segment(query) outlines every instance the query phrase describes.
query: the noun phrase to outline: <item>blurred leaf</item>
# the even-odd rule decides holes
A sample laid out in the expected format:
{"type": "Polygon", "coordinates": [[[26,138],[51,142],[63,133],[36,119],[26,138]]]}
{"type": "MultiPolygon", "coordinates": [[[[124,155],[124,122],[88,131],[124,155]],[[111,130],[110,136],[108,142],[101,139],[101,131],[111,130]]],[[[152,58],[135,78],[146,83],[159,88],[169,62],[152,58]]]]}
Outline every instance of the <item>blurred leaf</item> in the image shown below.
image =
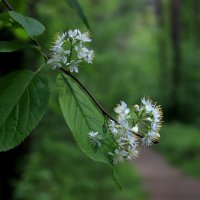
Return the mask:
{"type": "Polygon", "coordinates": [[[32,18],[21,15],[21,14],[14,11],[9,11],[9,15],[24,28],[30,37],[32,38],[41,34],[45,31],[45,27],[38,21],[32,18]]]}
{"type": "Polygon", "coordinates": [[[72,9],[76,10],[79,16],[87,28],[90,30],[90,26],[86,16],[85,15],[81,6],[77,0],[65,0],[65,1],[72,9]]]}
{"type": "Polygon", "coordinates": [[[0,92],[1,90],[0,99],[0,151],[5,151],[15,147],[21,143],[29,134],[38,123],[41,119],[44,113],[47,106],[49,93],[48,92],[48,87],[47,80],[43,77],[39,71],[35,72],[35,73],[28,70],[25,70],[13,73],[0,80],[0,92]]]}
{"type": "Polygon", "coordinates": [[[16,51],[20,49],[26,48],[29,46],[26,44],[22,43],[18,41],[0,41],[0,52],[11,52],[16,51]]]}
{"type": "Polygon", "coordinates": [[[29,38],[29,37],[26,32],[23,28],[17,21],[13,20],[13,19],[8,12],[3,12],[5,13],[1,13],[0,16],[0,29],[6,28],[7,29],[12,32],[13,32],[18,29],[22,29],[25,33],[27,35],[25,36],[29,38]]]}
{"type": "Polygon", "coordinates": [[[5,13],[0,13],[0,20],[4,21],[8,21],[10,17],[7,12],[3,12],[5,13]]]}
{"type": "Polygon", "coordinates": [[[59,101],[63,115],[77,143],[80,148],[87,156],[96,161],[102,162],[109,163],[107,150],[105,151],[106,157],[104,154],[104,149],[103,145],[99,148],[95,150],[91,145],[87,134],[91,131],[98,131],[100,135],[103,135],[104,117],[94,105],[89,97],[82,91],[74,80],[68,76],[63,74],[59,74],[57,78],[57,85],[59,93],[59,101]]]}
{"type": "Polygon", "coordinates": [[[120,190],[122,190],[122,186],[118,175],[114,167],[113,166],[112,172],[112,176],[114,181],[120,190]]]}

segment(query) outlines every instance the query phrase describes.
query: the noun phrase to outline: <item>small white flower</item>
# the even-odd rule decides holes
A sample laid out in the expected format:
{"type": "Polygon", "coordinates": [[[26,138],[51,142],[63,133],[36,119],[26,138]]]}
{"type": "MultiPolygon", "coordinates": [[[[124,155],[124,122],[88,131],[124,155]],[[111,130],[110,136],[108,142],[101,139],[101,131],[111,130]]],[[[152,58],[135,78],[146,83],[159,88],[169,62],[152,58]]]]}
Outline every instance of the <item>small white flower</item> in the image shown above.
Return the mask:
{"type": "Polygon", "coordinates": [[[84,59],[86,62],[91,64],[93,60],[94,56],[94,51],[93,50],[89,50],[85,58],[84,59]]]}
{"type": "Polygon", "coordinates": [[[126,126],[127,120],[128,119],[130,119],[130,114],[129,116],[130,110],[127,106],[127,104],[123,101],[121,101],[121,103],[117,105],[117,106],[114,110],[118,115],[118,119],[117,121],[122,125],[126,126]]]}
{"type": "Polygon", "coordinates": [[[137,124],[131,129],[133,133],[138,133],[139,129],[137,124]]]}
{"type": "Polygon", "coordinates": [[[119,164],[117,163],[123,162],[127,154],[127,152],[125,150],[115,149],[114,154],[110,152],[108,154],[112,156],[114,158],[112,160],[114,165],[119,164]]]}
{"type": "Polygon", "coordinates": [[[152,142],[150,138],[142,138],[142,145],[145,146],[149,146],[153,143],[152,142]]]}
{"type": "Polygon", "coordinates": [[[86,47],[81,47],[80,45],[78,52],[78,58],[81,59],[85,59],[83,58],[87,57],[87,55],[89,51],[86,47]]]}
{"type": "Polygon", "coordinates": [[[127,120],[127,116],[122,116],[124,117],[119,116],[122,118],[120,120],[118,116],[118,121],[120,124],[122,130],[126,132],[128,132],[129,131],[130,133],[130,129],[129,122],[127,120]]]}
{"type": "Polygon", "coordinates": [[[131,134],[132,135],[128,135],[129,145],[132,146],[137,146],[138,144],[138,139],[135,135],[131,134]]]}
{"type": "Polygon", "coordinates": [[[88,133],[88,135],[92,145],[95,146],[96,146],[100,147],[101,145],[101,141],[100,143],[101,139],[101,138],[98,132],[97,132],[92,131],[88,133]]]}
{"type": "Polygon", "coordinates": [[[140,110],[139,104],[138,106],[136,103],[136,106],[135,104],[133,108],[135,112],[139,112],[140,110]]]}
{"type": "Polygon", "coordinates": [[[54,46],[62,46],[65,40],[66,34],[67,33],[60,33],[62,34],[57,34],[55,40],[54,44],[56,45],[54,46]]]}
{"type": "Polygon", "coordinates": [[[154,131],[154,132],[158,130],[158,126],[157,123],[152,123],[151,126],[152,131],[154,131]]]}
{"type": "Polygon", "coordinates": [[[145,98],[144,98],[141,100],[146,109],[147,114],[148,113],[153,111],[155,107],[155,105],[153,105],[151,101],[149,99],[145,98]]]}
{"type": "Polygon", "coordinates": [[[83,32],[85,33],[81,33],[75,38],[83,42],[91,42],[92,41],[90,37],[90,33],[88,32],[83,32]]]}
{"type": "Polygon", "coordinates": [[[127,159],[129,160],[137,158],[139,154],[139,152],[136,145],[134,147],[132,146],[133,147],[129,146],[128,149],[128,154],[127,159]]]}
{"type": "Polygon", "coordinates": [[[71,62],[67,64],[69,67],[69,69],[71,73],[75,72],[78,73],[78,67],[80,66],[81,60],[76,60],[78,61],[73,60],[71,61],[69,61],[71,62]]]}
{"type": "Polygon", "coordinates": [[[87,48],[82,46],[82,44],[79,44],[81,45],[75,47],[75,49],[78,53],[78,58],[81,59],[85,60],[85,62],[90,63],[92,63],[94,56],[94,51],[92,50],[87,49],[87,48]]]}
{"type": "Polygon", "coordinates": [[[142,144],[145,146],[148,146],[152,144],[154,140],[158,140],[160,136],[158,133],[151,131],[150,130],[142,140],[142,144]]]}
{"type": "Polygon", "coordinates": [[[51,50],[53,52],[57,54],[63,51],[63,50],[62,46],[58,45],[56,45],[52,47],[51,50]]]}
{"type": "Polygon", "coordinates": [[[68,54],[69,56],[70,52],[69,50],[65,50],[62,45],[63,45],[65,37],[66,37],[66,34],[62,33],[64,34],[59,34],[57,35],[53,46],[50,50],[52,51],[51,57],[47,62],[47,64],[51,66],[53,68],[51,69],[61,68],[63,64],[66,64],[68,59],[68,54]]]}
{"type": "Polygon", "coordinates": [[[123,101],[120,102],[122,103],[117,105],[117,106],[114,110],[115,112],[119,114],[123,113],[127,114],[131,111],[130,110],[127,106],[127,104],[123,101]]]}
{"type": "Polygon", "coordinates": [[[160,108],[160,107],[157,106],[153,111],[152,113],[154,117],[155,122],[160,122],[162,118],[162,112],[160,108]]]}
{"type": "Polygon", "coordinates": [[[69,39],[74,40],[78,39],[77,38],[77,36],[78,38],[81,33],[80,30],[76,29],[74,30],[70,30],[67,32],[69,39]]]}
{"type": "Polygon", "coordinates": [[[118,131],[116,127],[116,123],[112,120],[109,120],[108,125],[109,128],[112,134],[115,135],[119,132],[118,131]]]}
{"type": "Polygon", "coordinates": [[[57,60],[54,58],[50,59],[47,61],[48,66],[49,64],[54,71],[56,68],[61,68],[62,66],[63,65],[59,63],[59,60],[57,60]]]}
{"type": "Polygon", "coordinates": [[[69,68],[69,69],[71,73],[75,72],[78,73],[78,67],[74,65],[70,65],[69,68]]]}

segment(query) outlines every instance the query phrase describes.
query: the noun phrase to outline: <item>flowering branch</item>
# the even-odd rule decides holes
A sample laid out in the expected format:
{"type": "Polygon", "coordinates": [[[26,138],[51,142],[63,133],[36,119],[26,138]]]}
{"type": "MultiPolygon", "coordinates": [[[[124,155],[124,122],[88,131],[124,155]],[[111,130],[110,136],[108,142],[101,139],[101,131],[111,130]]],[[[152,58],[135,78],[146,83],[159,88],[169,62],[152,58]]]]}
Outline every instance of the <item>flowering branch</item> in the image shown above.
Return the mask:
{"type": "Polygon", "coordinates": [[[37,21],[12,11],[14,10],[7,0],[2,0],[2,1],[15,21],[22,25],[30,37],[33,43],[37,46],[47,65],[54,69],[60,70],[62,74],[66,74],[66,76],[58,75],[57,81],[57,85],[59,96],[59,101],[63,115],[70,129],[81,149],[91,158],[97,161],[105,162],[114,165],[127,160],[138,157],[141,147],[147,146],[158,143],[160,136],[159,132],[162,124],[162,110],[160,106],[145,97],[141,99],[140,105],[135,105],[131,110],[123,100],[113,109],[117,115],[115,119],[109,114],[89,91],[72,73],[78,73],[83,63],[92,64],[94,56],[94,51],[88,48],[88,43],[92,42],[89,31],[83,32],[77,29],[65,31],[65,32],[57,34],[53,43],[50,49],[50,54],[47,54],[35,37],[43,32],[44,28],[40,23],[32,23],[37,21]],[[30,28],[39,26],[41,30],[37,34],[30,32],[30,28]],[[26,28],[27,24],[24,25],[23,21],[28,22],[29,29],[26,28]],[[17,15],[21,20],[16,20],[17,15]]]}
{"type": "MultiPolygon", "coordinates": [[[[117,123],[119,123],[104,109],[96,99],[82,83],[74,76],[68,71],[63,68],[60,68],[62,72],[63,72],[69,76],[80,85],[80,86],[89,96],[105,116],[106,116],[117,123]]],[[[46,61],[48,62],[49,58],[48,56],[37,40],[33,39],[32,39],[36,46],[40,49],[41,53],[46,61]]],[[[73,46],[73,36],[71,40],[70,38],[71,47],[70,48],[69,63],[71,62],[73,46]]],[[[5,0],[2,0],[3,4],[4,3],[8,10],[12,11],[14,10],[10,4],[5,0]]],[[[82,40],[86,41],[91,41],[86,35],[85,39],[82,40]]],[[[58,46],[61,45],[62,41],[58,45],[58,46]]]]}
{"type": "MultiPolygon", "coordinates": [[[[68,71],[63,68],[60,68],[60,70],[69,76],[75,81],[79,84],[79,85],[88,95],[93,101],[100,110],[104,116],[108,117],[109,119],[113,121],[117,124],[119,124],[119,122],[112,117],[101,105],[97,100],[84,85],[74,76],[68,71]]],[[[143,138],[143,136],[137,133],[133,132],[133,134],[141,138],[143,138]]],[[[155,144],[159,142],[157,141],[151,141],[155,144]]]]}
{"type": "MultiPolygon", "coordinates": [[[[78,83],[83,90],[87,93],[94,102],[104,115],[111,119],[117,123],[119,123],[104,109],[96,99],[82,83],[68,71],[63,68],[61,68],[61,71],[68,75],[69,76],[78,83]]],[[[46,54],[44,50],[41,46],[37,40],[31,38],[35,45],[40,49],[41,53],[43,56],[46,62],[47,60],[48,62],[49,58],[47,54],[46,54]]],[[[3,4],[4,3],[8,10],[12,11],[14,10],[10,4],[5,0],[2,0],[3,4]]],[[[71,62],[73,46],[73,41],[71,38],[70,43],[71,43],[69,59],[69,63],[71,62]]],[[[90,41],[90,39],[85,39],[85,41],[90,41]]],[[[61,42],[62,44],[62,41],[61,42]]]]}
{"type": "MultiPolygon", "coordinates": [[[[115,120],[100,104],[88,90],[77,78],[72,75],[73,71],[74,72],[78,73],[80,64],[83,62],[92,63],[93,58],[94,54],[93,50],[88,50],[90,49],[86,48],[86,43],[92,42],[91,41],[89,32],[87,32],[81,33],[80,30],[76,29],[74,30],[70,30],[66,32],[58,34],[57,34],[53,45],[51,49],[51,56],[49,60],[47,62],[52,68],[53,69],[60,68],[62,72],[63,72],[72,78],[83,89],[93,101],[103,114],[106,117],[119,126],[121,125],[119,120],[115,120]],[[69,47],[70,44],[70,49],[69,47]]],[[[135,131],[131,131],[133,135],[134,135],[143,139],[144,139],[144,135],[141,134],[135,131]]],[[[153,143],[157,143],[157,140],[150,140],[152,139],[148,140],[153,143]]],[[[138,120],[142,120],[143,119],[138,116],[138,120]]]]}

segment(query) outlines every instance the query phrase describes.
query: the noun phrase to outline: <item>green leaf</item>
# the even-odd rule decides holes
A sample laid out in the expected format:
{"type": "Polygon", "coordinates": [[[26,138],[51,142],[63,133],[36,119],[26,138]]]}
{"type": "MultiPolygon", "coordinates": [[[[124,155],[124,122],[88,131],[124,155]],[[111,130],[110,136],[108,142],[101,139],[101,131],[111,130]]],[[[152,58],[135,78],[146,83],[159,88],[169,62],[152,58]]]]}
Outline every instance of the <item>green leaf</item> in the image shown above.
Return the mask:
{"type": "Polygon", "coordinates": [[[15,147],[21,143],[29,134],[33,129],[38,124],[44,113],[47,106],[49,93],[48,92],[48,86],[47,81],[42,75],[40,71],[34,72],[36,73],[26,70],[13,73],[1,79],[0,80],[0,135],[0,151],[5,151],[15,147]]]}
{"type": "Polygon", "coordinates": [[[65,0],[66,3],[73,9],[77,11],[77,13],[82,21],[89,30],[90,30],[90,26],[88,22],[87,17],[85,15],[81,6],[77,0],[65,0]]]}
{"type": "Polygon", "coordinates": [[[9,11],[9,15],[17,22],[22,26],[31,38],[32,38],[41,34],[45,31],[45,28],[43,24],[42,24],[38,21],[32,18],[24,16],[21,14],[14,11],[9,11]]]}
{"type": "Polygon", "coordinates": [[[103,129],[105,120],[104,117],[92,102],[90,98],[83,92],[74,80],[70,77],[64,74],[59,74],[57,78],[57,86],[59,94],[59,101],[63,115],[75,139],[77,144],[84,153],[93,160],[106,163],[110,163],[108,156],[108,150],[103,145],[99,148],[95,149],[91,144],[88,137],[88,133],[91,131],[98,131],[102,137],[107,137],[103,129]]]}
{"type": "Polygon", "coordinates": [[[11,52],[16,51],[20,49],[22,49],[28,47],[28,45],[20,42],[18,41],[0,41],[0,52],[11,52]]]}
{"type": "Polygon", "coordinates": [[[10,17],[8,13],[9,12],[3,12],[5,13],[0,13],[0,22],[3,24],[0,24],[2,26],[7,26],[9,24],[10,26],[11,22],[10,17]]]}

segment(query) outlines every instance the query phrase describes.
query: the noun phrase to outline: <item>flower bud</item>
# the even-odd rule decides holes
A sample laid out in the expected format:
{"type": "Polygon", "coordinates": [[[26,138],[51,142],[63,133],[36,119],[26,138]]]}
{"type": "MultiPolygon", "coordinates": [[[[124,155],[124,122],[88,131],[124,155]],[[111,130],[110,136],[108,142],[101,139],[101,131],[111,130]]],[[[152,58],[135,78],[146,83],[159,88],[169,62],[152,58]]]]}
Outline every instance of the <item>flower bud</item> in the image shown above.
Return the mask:
{"type": "Polygon", "coordinates": [[[147,122],[151,122],[153,120],[149,117],[145,119],[147,122]]]}
{"type": "Polygon", "coordinates": [[[139,112],[140,110],[139,104],[138,106],[137,104],[133,106],[133,110],[136,112],[139,112]]]}
{"type": "Polygon", "coordinates": [[[160,138],[160,134],[158,133],[156,133],[155,136],[156,139],[159,139],[160,138]]]}
{"type": "Polygon", "coordinates": [[[155,134],[152,139],[154,139],[152,140],[158,142],[159,138],[160,138],[160,134],[156,133],[155,134]]]}
{"type": "Polygon", "coordinates": [[[133,133],[138,133],[138,125],[136,125],[131,129],[133,133]]]}

